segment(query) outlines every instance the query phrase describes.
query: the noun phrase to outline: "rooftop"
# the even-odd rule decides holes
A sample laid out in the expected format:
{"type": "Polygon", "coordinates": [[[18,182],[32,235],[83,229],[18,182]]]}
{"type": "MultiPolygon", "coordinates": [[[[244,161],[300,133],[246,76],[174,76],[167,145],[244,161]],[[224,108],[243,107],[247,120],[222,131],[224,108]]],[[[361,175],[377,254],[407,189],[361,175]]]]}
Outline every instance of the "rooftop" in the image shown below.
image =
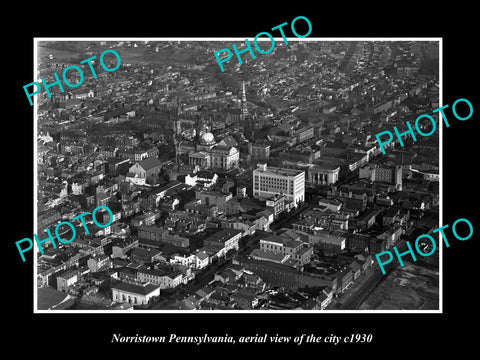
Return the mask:
{"type": "Polygon", "coordinates": [[[140,284],[136,284],[124,282],[120,282],[116,284],[111,286],[112,289],[116,289],[122,291],[143,295],[148,295],[155,291],[155,290],[159,289],[159,286],[154,285],[150,283],[140,284]]]}
{"type": "Polygon", "coordinates": [[[155,249],[149,248],[142,248],[136,247],[138,248],[134,248],[133,253],[134,255],[142,257],[152,257],[162,253],[161,252],[161,251],[155,249]]]}
{"type": "Polygon", "coordinates": [[[271,242],[281,244],[284,246],[291,248],[296,248],[302,245],[302,242],[298,240],[293,239],[289,237],[283,236],[277,236],[272,235],[265,237],[260,240],[262,242],[271,242]]]}
{"type": "Polygon", "coordinates": [[[138,163],[143,169],[147,171],[148,170],[153,169],[153,168],[162,166],[162,162],[156,158],[154,157],[148,157],[138,162],[138,163]]]}
{"type": "Polygon", "coordinates": [[[264,173],[268,174],[272,174],[286,176],[297,176],[305,172],[302,170],[291,169],[287,168],[270,167],[259,165],[255,171],[264,173]]]}
{"type": "Polygon", "coordinates": [[[259,260],[274,261],[272,262],[282,263],[285,261],[288,256],[289,255],[269,251],[265,251],[260,249],[253,249],[250,254],[250,256],[257,258],[259,260]]]}
{"type": "Polygon", "coordinates": [[[204,240],[204,241],[208,241],[219,242],[223,243],[229,240],[235,236],[242,233],[242,231],[241,230],[233,229],[224,229],[220,231],[216,233],[215,233],[204,240]]]}

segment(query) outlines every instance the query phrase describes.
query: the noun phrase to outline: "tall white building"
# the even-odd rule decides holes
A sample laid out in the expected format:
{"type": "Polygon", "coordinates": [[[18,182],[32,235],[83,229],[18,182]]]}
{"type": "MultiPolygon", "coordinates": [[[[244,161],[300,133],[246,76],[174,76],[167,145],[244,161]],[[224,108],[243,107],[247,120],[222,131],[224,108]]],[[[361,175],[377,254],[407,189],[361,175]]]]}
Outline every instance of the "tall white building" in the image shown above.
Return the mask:
{"type": "Polygon", "coordinates": [[[293,202],[296,207],[299,201],[305,201],[305,172],[301,170],[271,167],[267,167],[267,164],[258,164],[256,169],[253,172],[253,196],[257,198],[269,198],[273,195],[277,194],[281,194],[285,195],[287,200],[293,201],[293,202]]]}

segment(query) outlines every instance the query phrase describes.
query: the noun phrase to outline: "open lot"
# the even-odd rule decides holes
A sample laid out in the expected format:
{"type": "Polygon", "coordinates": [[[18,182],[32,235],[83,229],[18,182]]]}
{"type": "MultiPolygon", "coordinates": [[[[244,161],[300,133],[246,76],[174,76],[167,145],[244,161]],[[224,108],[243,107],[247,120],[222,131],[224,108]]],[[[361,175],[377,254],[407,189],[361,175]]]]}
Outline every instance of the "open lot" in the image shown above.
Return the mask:
{"type": "Polygon", "coordinates": [[[406,263],[404,267],[398,267],[388,275],[368,297],[364,301],[360,306],[358,310],[435,310],[439,309],[439,272],[435,270],[426,268],[412,263],[406,263]]]}
{"type": "MultiPolygon", "coordinates": [[[[118,52],[124,64],[130,63],[135,65],[139,63],[148,61],[148,63],[153,64],[171,65],[180,64],[184,64],[192,60],[198,54],[192,49],[161,48],[157,53],[154,49],[147,49],[144,47],[125,47],[117,48],[111,48],[118,52]]],[[[40,61],[49,62],[64,62],[68,63],[77,58],[82,60],[87,58],[92,55],[87,55],[88,51],[97,56],[110,47],[108,43],[107,46],[99,46],[87,50],[87,42],[83,46],[76,49],[60,49],[42,46],[38,46],[38,56],[40,61]],[[54,60],[49,60],[48,57],[50,54],[54,56],[54,60]]]]}

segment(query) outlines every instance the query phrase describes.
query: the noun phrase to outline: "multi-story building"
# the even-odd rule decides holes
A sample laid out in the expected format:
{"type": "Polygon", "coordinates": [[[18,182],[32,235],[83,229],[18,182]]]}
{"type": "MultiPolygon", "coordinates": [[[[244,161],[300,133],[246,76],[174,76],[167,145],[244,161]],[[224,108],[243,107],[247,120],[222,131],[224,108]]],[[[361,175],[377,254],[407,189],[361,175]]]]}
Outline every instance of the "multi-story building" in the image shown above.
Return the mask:
{"type": "Polygon", "coordinates": [[[216,169],[229,170],[233,168],[238,167],[240,155],[238,149],[234,146],[228,146],[216,143],[214,136],[208,132],[201,135],[200,143],[196,145],[196,151],[190,151],[188,155],[190,165],[197,165],[203,169],[209,169],[211,168],[216,169]]]}
{"type": "Polygon", "coordinates": [[[68,270],[62,274],[57,276],[56,281],[57,279],[57,290],[59,291],[68,292],[69,287],[75,284],[78,280],[78,274],[77,270],[68,270]]]}
{"type": "Polygon", "coordinates": [[[128,181],[142,185],[150,181],[152,177],[158,175],[161,170],[162,164],[157,158],[153,157],[148,157],[136,163],[129,168],[129,172],[127,175],[127,181],[128,181]]]}
{"type": "Polygon", "coordinates": [[[124,302],[129,303],[135,305],[145,305],[150,303],[154,299],[160,296],[160,286],[153,284],[149,282],[142,284],[138,284],[127,282],[122,282],[122,281],[111,286],[112,294],[112,300],[120,302],[124,302]]]}
{"type": "Polygon", "coordinates": [[[162,255],[162,253],[160,250],[152,248],[146,248],[138,247],[133,249],[130,259],[140,264],[143,264],[152,263],[156,261],[161,261],[165,259],[162,255]]]}
{"type": "Polygon", "coordinates": [[[399,240],[402,233],[402,229],[400,225],[396,224],[394,224],[381,234],[377,236],[377,240],[378,239],[384,240],[386,244],[385,244],[387,249],[391,247],[396,244],[397,241],[399,240]]]}
{"type": "Polygon", "coordinates": [[[266,200],[266,208],[272,211],[273,213],[274,219],[277,219],[281,213],[285,210],[285,196],[276,194],[267,199],[266,200]]]}
{"type": "Polygon", "coordinates": [[[116,175],[127,172],[129,167],[130,167],[130,161],[127,157],[127,159],[121,158],[111,158],[107,159],[107,172],[112,175],[116,175]]]}
{"type": "Polygon", "coordinates": [[[297,140],[298,143],[305,141],[314,137],[314,127],[310,126],[305,126],[295,131],[295,136],[297,140]]]}
{"type": "Polygon", "coordinates": [[[337,293],[343,293],[349,286],[353,284],[353,277],[354,273],[350,267],[346,266],[339,271],[335,274],[335,275],[337,279],[337,293]]]}
{"type": "Polygon", "coordinates": [[[234,147],[229,147],[217,145],[211,149],[211,167],[215,169],[230,170],[231,168],[238,167],[239,163],[239,151],[234,147]]]}
{"type": "Polygon", "coordinates": [[[272,195],[281,194],[285,195],[286,199],[293,202],[296,207],[299,202],[305,201],[305,171],[300,170],[272,167],[267,167],[267,164],[259,164],[257,168],[253,172],[253,196],[261,199],[270,198],[272,195]]]}
{"type": "Polygon", "coordinates": [[[208,266],[209,264],[209,258],[208,254],[204,251],[198,251],[195,255],[195,265],[196,269],[202,269],[208,266]]]}
{"type": "Polygon", "coordinates": [[[238,258],[238,262],[246,269],[261,277],[266,282],[272,285],[286,287],[287,289],[296,290],[299,288],[310,287],[321,287],[328,286],[335,292],[337,288],[337,278],[334,276],[318,274],[312,275],[307,273],[303,273],[288,265],[277,263],[270,261],[265,261],[246,258],[238,258]]]}
{"type": "Polygon", "coordinates": [[[155,221],[161,217],[161,212],[159,211],[151,211],[146,213],[138,215],[131,219],[130,224],[135,227],[145,226],[149,226],[154,225],[155,221]]]}
{"type": "Polygon", "coordinates": [[[50,209],[38,214],[37,221],[38,230],[39,229],[46,228],[50,225],[57,222],[58,220],[62,219],[62,216],[59,211],[52,209],[50,209]]]}
{"type": "Polygon", "coordinates": [[[140,226],[138,229],[138,235],[140,242],[142,246],[149,245],[155,245],[151,242],[165,243],[173,245],[179,247],[189,247],[189,240],[188,238],[173,234],[170,234],[168,229],[156,227],[157,226],[140,226]],[[141,241],[146,239],[146,242],[141,241]]]}
{"type": "Polygon", "coordinates": [[[181,273],[177,271],[168,271],[161,269],[154,269],[150,270],[146,269],[142,269],[137,271],[137,280],[144,282],[149,282],[158,286],[162,289],[170,288],[174,288],[181,284],[183,277],[181,273]]]}
{"type": "Polygon", "coordinates": [[[343,203],[335,199],[336,198],[330,199],[326,198],[322,198],[318,200],[318,205],[326,210],[330,210],[329,211],[338,213],[341,209],[343,205],[343,203]]]}
{"type": "Polygon", "coordinates": [[[204,151],[198,151],[194,152],[191,152],[188,154],[189,158],[189,164],[192,165],[198,165],[200,168],[205,169],[209,169],[211,166],[211,155],[208,153],[204,151]]]}
{"type": "Polygon", "coordinates": [[[309,263],[313,254],[313,247],[303,243],[301,241],[280,236],[269,236],[264,238],[260,239],[260,250],[287,255],[289,255],[294,260],[298,261],[300,265],[304,265],[309,263]]]}
{"type": "Polygon", "coordinates": [[[129,238],[127,239],[120,241],[122,242],[115,243],[112,247],[112,257],[113,259],[118,258],[122,258],[126,257],[127,253],[130,250],[138,246],[139,241],[136,239],[129,238]]]}
{"type": "Polygon", "coordinates": [[[398,190],[402,190],[402,167],[393,165],[380,165],[377,164],[373,165],[367,165],[359,169],[359,178],[367,178],[372,181],[377,181],[395,185],[398,190]]]}
{"type": "Polygon", "coordinates": [[[87,265],[90,271],[93,272],[97,272],[101,270],[102,269],[107,269],[111,267],[112,263],[110,257],[106,255],[99,255],[91,258],[87,260],[87,265]]]}
{"type": "Polygon", "coordinates": [[[147,226],[143,225],[138,227],[138,236],[140,239],[144,239],[158,241],[162,241],[165,233],[169,233],[167,229],[154,226],[147,226]]]}
{"type": "Polygon", "coordinates": [[[374,169],[372,177],[372,181],[376,181],[385,182],[390,184],[394,184],[398,191],[402,189],[402,166],[378,166],[374,169]]]}
{"type": "Polygon", "coordinates": [[[321,164],[315,165],[308,169],[308,182],[312,184],[322,184],[320,185],[335,184],[339,178],[340,166],[334,164],[325,163],[321,164]]]}
{"type": "Polygon", "coordinates": [[[315,152],[311,150],[305,149],[288,149],[278,154],[278,156],[281,160],[294,163],[301,162],[307,164],[312,164],[315,159],[315,152]]]}
{"type": "Polygon", "coordinates": [[[178,254],[172,254],[170,258],[170,263],[184,266],[189,267],[194,267],[195,265],[195,254],[182,255],[178,254]]]}
{"type": "Polygon", "coordinates": [[[85,186],[85,184],[81,183],[73,182],[72,185],[72,194],[75,195],[79,195],[83,194],[85,186]]]}
{"type": "Polygon", "coordinates": [[[215,205],[218,207],[218,211],[222,213],[226,211],[226,203],[232,198],[232,194],[226,194],[218,192],[212,191],[196,191],[195,198],[201,201],[201,204],[208,206],[215,205]]]}
{"type": "Polygon", "coordinates": [[[346,239],[345,237],[332,234],[326,231],[318,231],[314,236],[310,236],[309,240],[311,244],[319,244],[319,247],[325,251],[326,250],[329,252],[339,252],[344,250],[346,246],[346,239]]]}
{"type": "MultiPolygon", "coordinates": [[[[134,151],[126,153],[125,153],[124,157],[128,158],[131,162],[132,161],[138,162],[142,160],[150,157],[157,158],[159,153],[158,149],[156,147],[152,147],[152,148],[146,150],[142,150],[138,149],[134,151]]],[[[110,155],[113,156],[115,155],[110,155]]]]}
{"type": "Polygon", "coordinates": [[[224,256],[228,251],[232,249],[237,250],[239,249],[239,241],[242,236],[242,231],[235,229],[224,229],[210,236],[203,241],[205,247],[211,246],[209,247],[221,248],[222,250],[218,256],[224,256]]]}
{"type": "Polygon", "coordinates": [[[249,154],[251,155],[251,159],[254,160],[267,161],[270,157],[270,145],[266,144],[254,143],[249,143],[249,154]]]}

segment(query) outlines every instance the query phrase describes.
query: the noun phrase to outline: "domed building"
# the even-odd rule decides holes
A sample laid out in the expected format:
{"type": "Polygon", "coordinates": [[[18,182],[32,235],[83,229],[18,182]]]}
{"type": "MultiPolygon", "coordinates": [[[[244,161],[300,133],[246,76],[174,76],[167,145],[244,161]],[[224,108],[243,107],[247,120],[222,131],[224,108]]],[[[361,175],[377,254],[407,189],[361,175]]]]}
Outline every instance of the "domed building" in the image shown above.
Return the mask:
{"type": "Polygon", "coordinates": [[[208,151],[212,149],[212,147],[218,144],[216,142],[213,134],[209,132],[206,132],[200,135],[200,144],[197,145],[197,151],[208,151]]]}
{"type": "Polygon", "coordinates": [[[213,169],[228,170],[235,167],[238,167],[239,163],[239,150],[234,146],[227,146],[221,143],[217,143],[213,134],[209,132],[206,132],[200,135],[200,143],[196,145],[196,151],[189,152],[189,165],[198,165],[203,169],[213,169]]]}
{"type": "Polygon", "coordinates": [[[208,145],[215,144],[215,139],[213,134],[209,132],[205,132],[201,137],[201,142],[204,144],[208,145]]]}

